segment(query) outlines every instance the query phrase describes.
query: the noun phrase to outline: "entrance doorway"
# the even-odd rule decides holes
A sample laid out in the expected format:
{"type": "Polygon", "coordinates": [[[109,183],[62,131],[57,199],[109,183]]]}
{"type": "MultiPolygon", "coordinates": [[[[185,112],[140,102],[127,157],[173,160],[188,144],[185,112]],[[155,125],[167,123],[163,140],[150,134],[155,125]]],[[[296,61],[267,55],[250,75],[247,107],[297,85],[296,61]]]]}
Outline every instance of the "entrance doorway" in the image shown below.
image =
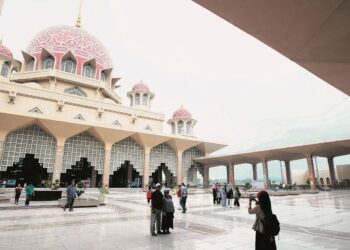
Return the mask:
{"type": "Polygon", "coordinates": [[[161,164],[157,169],[152,175],[152,181],[153,185],[157,184],[158,183],[162,184],[163,187],[172,188],[174,183],[174,179],[173,175],[166,165],[163,163],[161,163],[161,164]]]}
{"type": "Polygon", "coordinates": [[[110,176],[110,186],[113,187],[140,187],[142,183],[141,184],[141,179],[142,179],[139,173],[134,169],[132,163],[131,165],[130,161],[125,161],[117,171],[114,171],[112,176],[110,176]]]}
{"type": "Polygon", "coordinates": [[[48,180],[48,176],[47,169],[44,168],[42,163],[39,163],[39,159],[35,158],[35,154],[26,154],[24,158],[20,158],[18,162],[13,162],[13,166],[9,166],[6,171],[2,174],[2,178],[11,179],[16,179],[16,185],[20,183],[22,187],[26,182],[27,184],[32,183],[36,187],[40,187],[44,186],[44,182],[48,180]]]}
{"type": "Polygon", "coordinates": [[[98,174],[98,171],[96,171],[94,166],[91,166],[91,163],[87,161],[89,160],[86,158],[82,157],[79,162],[77,160],[76,164],[71,166],[71,169],[67,169],[66,172],[61,174],[61,183],[63,183],[65,187],[66,186],[70,184],[73,179],[77,182],[81,181],[85,181],[89,183],[89,187],[97,187],[101,180],[101,175],[98,174]]]}

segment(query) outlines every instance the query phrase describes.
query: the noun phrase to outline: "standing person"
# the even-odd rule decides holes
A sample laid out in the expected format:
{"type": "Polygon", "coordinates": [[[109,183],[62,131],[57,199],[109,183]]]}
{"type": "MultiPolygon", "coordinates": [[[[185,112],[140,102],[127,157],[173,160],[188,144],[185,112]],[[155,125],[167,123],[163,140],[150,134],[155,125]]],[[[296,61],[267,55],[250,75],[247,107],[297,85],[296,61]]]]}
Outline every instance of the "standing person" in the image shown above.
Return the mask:
{"type": "Polygon", "coordinates": [[[227,198],[228,202],[228,206],[232,207],[232,201],[231,201],[233,197],[233,192],[232,188],[230,184],[228,184],[226,188],[227,198]]]}
{"type": "Polygon", "coordinates": [[[148,188],[148,190],[146,196],[147,202],[149,205],[151,198],[152,194],[152,190],[150,185],[148,188]]]}
{"type": "Polygon", "coordinates": [[[263,227],[262,220],[267,216],[272,215],[271,201],[270,200],[268,193],[265,191],[260,191],[257,195],[258,201],[256,200],[252,197],[249,199],[249,204],[248,213],[251,214],[256,214],[256,220],[254,224],[252,229],[256,231],[256,236],[255,249],[258,250],[277,250],[274,236],[269,235],[267,234],[263,234],[263,227]],[[251,203],[253,200],[257,203],[256,204],[254,208],[251,207],[251,203]]]}
{"type": "Polygon", "coordinates": [[[18,185],[15,189],[15,204],[18,205],[19,200],[22,190],[22,188],[20,184],[18,184],[18,185]]]}
{"type": "Polygon", "coordinates": [[[182,188],[181,185],[178,185],[177,196],[178,197],[180,206],[179,209],[180,211],[182,209],[181,206],[182,208],[181,203],[181,192],[182,188]]]}
{"type": "Polygon", "coordinates": [[[67,191],[67,202],[63,208],[64,212],[68,206],[69,207],[69,211],[73,211],[74,200],[76,197],[77,190],[75,185],[75,181],[74,178],[71,182],[71,183],[67,188],[66,193],[67,191]]]}
{"type": "Polygon", "coordinates": [[[29,206],[30,201],[31,201],[34,194],[34,189],[33,185],[29,182],[30,183],[26,186],[25,191],[26,189],[26,198],[25,205],[28,206],[29,206]]]}
{"type": "Polygon", "coordinates": [[[214,206],[217,202],[217,193],[216,184],[213,184],[212,188],[213,200],[214,206]]]}
{"type": "Polygon", "coordinates": [[[221,188],[220,184],[217,184],[217,189],[216,187],[217,195],[217,205],[221,204],[221,188]]]}
{"type": "Polygon", "coordinates": [[[186,213],[187,210],[186,205],[187,198],[188,192],[187,188],[184,183],[182,183],[181,196],[181,206],[183,210],[182,213],[186,213]]]}
{"type": "Polygon", "coordinates": [[[222,185],[221,192],[221,205],[222,207],[226,207],[227,199],[226,189],[226,185],[224,185],[223,187],[222,185]]]}
{"type": "Polygon", "coordinates": [[[239,198],[240,200],[241,194],[238,187],[235,187],[234,202],[234,206],[238,205],[236,206],[240,207],[239,198]]]}
{"type": "Polygon", "coordinates": [[[161,190],[161,186],[158,182],[156,185],[156,190],[152,193],[151,202],[152,205],[151,210],[151,221],[150,228],[151,234],[152,236],[156,236],[158,234],[161,234],[161,213],[163,206],[163,195],[160,190],[161,190]],[[157,234],[155,232],[155,224],[157,227],[157,234]]]}
{"type": "Polygon", "coordinates": [[[175,209],[174,210],[174,205],[172,199],[172,198],[169,194],[169,190],[165,190],[164,192],[163,203],[162,223],[162,229],[164,234],[168,234],[170,233],[169,228],[172,228],[173,230],[173,221],[175,209]]]}

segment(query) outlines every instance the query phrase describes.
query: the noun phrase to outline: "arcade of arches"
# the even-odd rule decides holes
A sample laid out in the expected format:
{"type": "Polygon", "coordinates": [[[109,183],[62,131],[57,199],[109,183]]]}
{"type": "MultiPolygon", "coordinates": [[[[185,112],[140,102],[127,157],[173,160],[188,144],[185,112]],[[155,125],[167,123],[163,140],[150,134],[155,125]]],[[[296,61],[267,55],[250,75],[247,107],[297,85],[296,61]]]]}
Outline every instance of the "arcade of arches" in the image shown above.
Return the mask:
{"type": "Polygon", "coordinates": [[[165,142],[150,148],[147,155],[144,147],[130,137],[121,140],[111,145],[110,151],[106,151],[106,145],[88,132],[82,132],[65,139],[61,147],[56,138],[47,132],[38,125],[34,124],[8,133],[4,140],[1,157],[0,179],[13,179],[22,184],[31,182],[36,186],[43,186],[45,182],[59,179],[62,186],[67,185],[72,179],[83,180],[93,187],[108,185],[112,187],[140,187],[160,182],[167,187],[173,187],[180,181],[177,175],[180,167],[183,182],[193,185],[197,185],[197,172],[202,173],[202,165],[193,161],[193,159],[204,155],[198,148],[194,147],[181,151],[175,150],[165,142]],[[148,166],[149,183],[143,183],[143,176],[148,166]],[[108,178],[102,177],[107,174],[108,178]]]}

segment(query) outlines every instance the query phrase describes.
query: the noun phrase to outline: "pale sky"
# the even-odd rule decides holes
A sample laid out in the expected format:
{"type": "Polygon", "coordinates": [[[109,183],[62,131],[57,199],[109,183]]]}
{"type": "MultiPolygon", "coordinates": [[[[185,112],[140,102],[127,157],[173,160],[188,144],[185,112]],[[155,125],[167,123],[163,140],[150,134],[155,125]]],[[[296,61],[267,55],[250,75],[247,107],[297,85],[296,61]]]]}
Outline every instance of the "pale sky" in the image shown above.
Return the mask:
{"type": "MultiPolygon", "coordinates": [[[[350,138],[350,98],[272,49],[190,0],[167,1],[163,0],[85,0],[82,12],[82,27],[102,41],[109,51],[114,63],[114,75],[122,78],[119,83],[123,86],[117,90],[117,94],[122,97],[124,105],[130,105],[125,93],[142,79],[156,95],[151,106],[154,111],[160,111],[170,118],[173,112],[182,105],[189,110],[198,122],[194,130],[195,136],[230,145],[214,154],[222,154],[337,139],[350,138]]],[[[17,59],[22,60],[21,50],[26,48],[31,39],[40,31],[54,25],[75,25],[80,0],[5,0],[0,21],[0,33],[3,37],[3,43],[10,48],[17,59]]],[[[240,166],[236,173],[236,178],[251,177],[251,166],[240,166]]],[[[271,162],[270,175],[274,177],[280,177],[279,162],[271,162]]],[[[225,168],[215,168],[210,172],[211,178],[225,177],[225,168]]],[[[304,160],[291,163],[292,169],[306,169],[306,164],[304,160]]],[[[350,164],[350,157],[335,158],[335,164],[350,164]]],[[[319,163],[320,169],[327,168],[326,161],[320,158],[319,163]]],[[[171,133],[168,125],[164,124],[164,132],[171,133]]]]}

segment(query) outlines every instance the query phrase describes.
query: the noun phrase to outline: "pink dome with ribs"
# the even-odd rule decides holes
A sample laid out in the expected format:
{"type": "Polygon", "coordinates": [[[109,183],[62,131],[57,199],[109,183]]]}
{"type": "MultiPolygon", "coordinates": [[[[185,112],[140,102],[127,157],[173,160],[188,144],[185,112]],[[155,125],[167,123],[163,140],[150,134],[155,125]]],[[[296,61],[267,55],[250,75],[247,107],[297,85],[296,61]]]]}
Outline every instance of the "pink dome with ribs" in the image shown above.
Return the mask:
{"type": "Polygon", "coordinates": [[[146,93],[150,92],[149,87],[145,84],[142,82],[139,83],[133,86],[132,91],[140,92],[142,93],[146,93]]]}
{"type": "Polygon", "coordinates": [[[35,55],[41,52],[43,48],[53,54],[64,54],[71,51],[75,57],[81,58],[86,60],[95,58],[97,64],[103,69],[112,67],[112,61],[109,54],[107,50],[101,42],[96,38],[83,29],[75,27],[69,26],[55,26],[44,30],[37,34],[29,44],[26,50],[26,52],[30,54],[35,55]]]}
{"type": "Polygon", "coordinates": [[[187,110],[183,108],[181,108],[177,110],[173,113],[172,119],[192,119],[192,117],[191,113],[187,110]]]}
{"type": "Polygon", "coordinates": [[[0,55],[2,55],[11,59],[13,59],[13,55],[11,51],[6,47],[2,44],[0,42],[0,55]]]}

